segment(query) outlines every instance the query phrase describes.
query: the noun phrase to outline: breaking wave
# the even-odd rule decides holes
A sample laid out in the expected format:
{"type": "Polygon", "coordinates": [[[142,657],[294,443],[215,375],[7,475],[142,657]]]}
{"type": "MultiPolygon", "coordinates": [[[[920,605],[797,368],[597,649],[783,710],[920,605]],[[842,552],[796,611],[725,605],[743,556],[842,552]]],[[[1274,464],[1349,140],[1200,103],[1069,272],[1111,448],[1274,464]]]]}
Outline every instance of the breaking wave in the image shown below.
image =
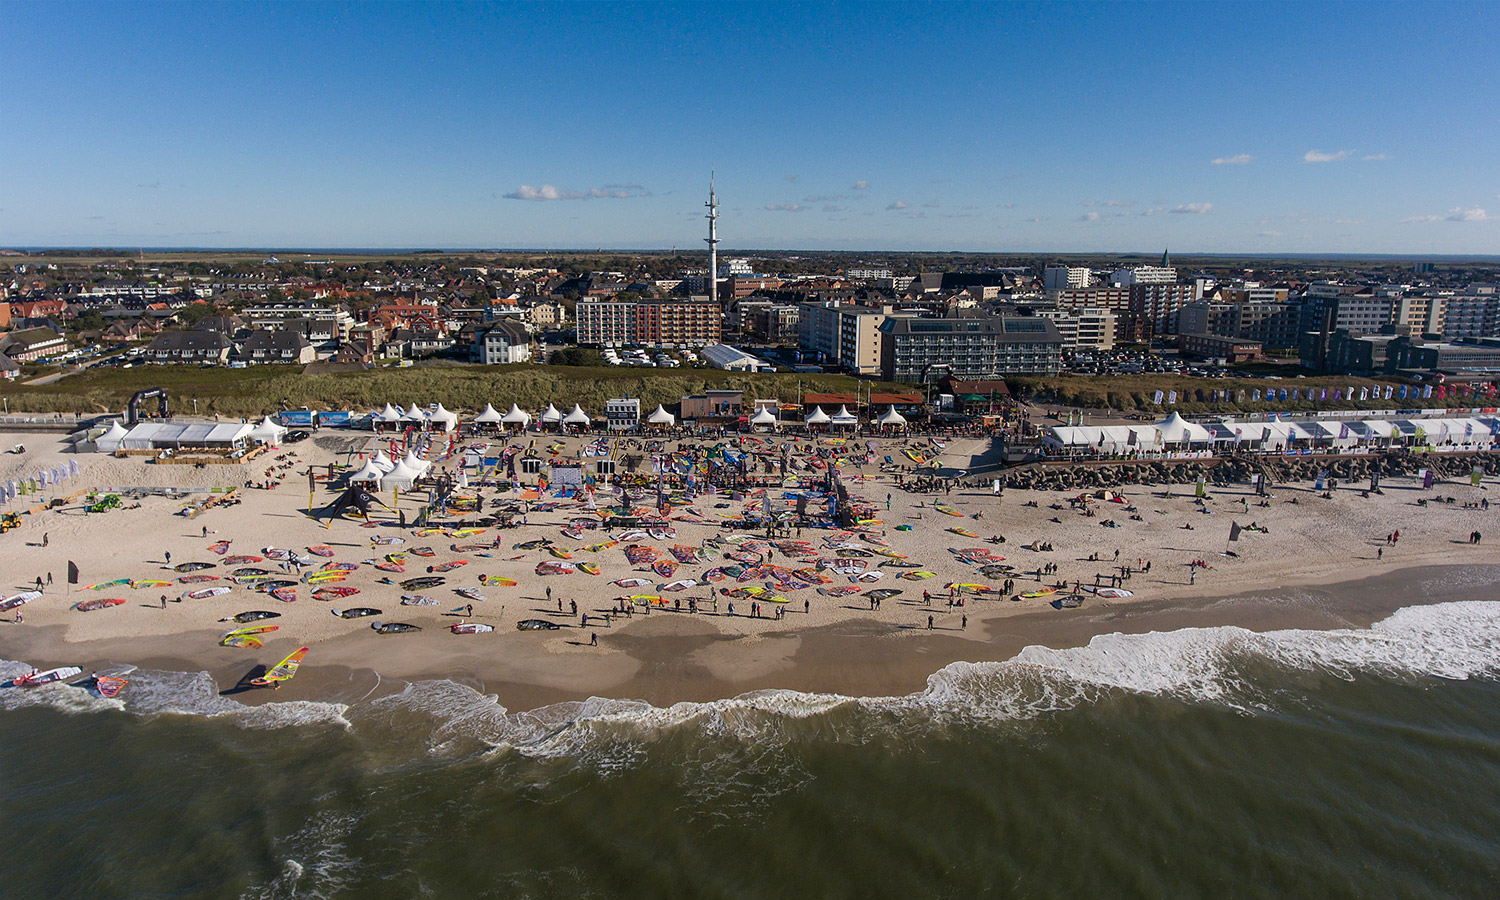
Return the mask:
{"type": "MultiPolygon", "coordinates": [[[[445,679],[411,683],[399,692],[355,705],[301,701],[250,706],[220,695],[209,674],[135,670],[128,691],[112,701],[61,683],[29,690],[0,689],[0,711],[45,704],[67,713],[118,711],[149,715],[208,715],[246,728],[280,728],[308,724],[337,724],[383,745],[388,741],[441,759],[502,752],[535,759],[581,758],[604,772],[631,767],[654,741],[705,740],[720,754],[730,747],[749,755],[805,739],[860,743],[903,735],[919,739],[947,726],[972,727],[1029,721],[1115,697],[1150,695],[1253,711],[1273,706],[1284,692],[1277,674],[1297,673],[1350,680],[1365,675],[1403,679],[1465,679],[1500,674],[1500,601],[1463,601],[1404,608],[1367,629],[1252,631],[1232,626],[1096,636],[1086,646],[1060,650],[1031,645],[1006,662],[952,663],[930,676],[924,690],[906,696],[865,698],[784,690],[757,691],[726,699],[657,706],[641,701],[594,698],[512,713],[493,696],[445,679]]],[[[29,668],[23,663],[0,661],[0,678],[7,680],[29,668]]]]}

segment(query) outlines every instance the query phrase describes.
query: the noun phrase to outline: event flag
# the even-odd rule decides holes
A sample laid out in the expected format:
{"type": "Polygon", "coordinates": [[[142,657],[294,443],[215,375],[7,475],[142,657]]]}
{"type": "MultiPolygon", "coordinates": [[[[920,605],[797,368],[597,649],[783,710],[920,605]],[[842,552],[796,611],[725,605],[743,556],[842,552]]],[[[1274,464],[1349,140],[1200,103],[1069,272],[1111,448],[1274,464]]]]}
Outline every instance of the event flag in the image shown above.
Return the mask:
{"type": "Polygon", "coordinates": [[[1423,387],[1421,396],[1425,399],[1432,397],[1433,389],[1433,385],[1429,384],[1423,387]]]}
{"type": "Polygon", "coordinates": [[[1258,388],[1252,390],[1252,402],[1259,402],[1261,398],[1261,392],[1258,388]]]}
{"type": "Polygon", "coordinates": [[[1386,384],[1384,392],[1384,399],[1388,400],[1392,399],[1393,391],[1393,386],[1386,384]]]}
{"type": "Polygon", "coordinates": [[[79,570],[75,562],[70,560],[67,565],[67,582],[70,584],[79,584],[79,570]]]}
{"type": "Polygon", "coordinates": [[[1164,392],[1159,389],[1155,391],[1153,404],[1161,405],[1164,398],[1164,392]]]}
{"type": "MultiPolygon", "coordinates": [[[[1360,400],[1364,401],[1369,399],[1369,390],[1368,386],[1360,388],[1360,400]]],[[[1377,395],[1379,390],[1377,386],[1377,395]]]]}
{"type": "Polygon", "coordinates": [[[1232,522],[1228,540],[1232,542],[1238,541],[1242,529],[1237,522],[1232,522]]]}
{"type": "Polygon", "coordinates": [[[1168,404],[1176,404],[1177,400],[1177,392],[1173,390],[1169,392],[1168,399],[1168,404]]]}

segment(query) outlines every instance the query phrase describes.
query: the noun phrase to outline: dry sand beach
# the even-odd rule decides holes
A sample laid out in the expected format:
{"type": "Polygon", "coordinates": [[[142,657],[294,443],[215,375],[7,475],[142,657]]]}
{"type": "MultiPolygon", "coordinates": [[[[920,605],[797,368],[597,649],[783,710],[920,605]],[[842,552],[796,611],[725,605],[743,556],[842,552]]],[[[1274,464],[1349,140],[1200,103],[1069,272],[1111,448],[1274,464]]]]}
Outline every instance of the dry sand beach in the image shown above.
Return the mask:
{"type": "MultiPolygon", "coordinates": [[[[885,576],[846,596],[826,597],[810,587],[788,593],[782,619],[767,602],[753,618],[750,599],[729,600],[719,589],[740,587],[732,579],[665,594],[669,605],[604,619],[621,595],[656,592],[666,578],[631,565],[619,544],[592,552],[580,548],[610,538],[601,528],[572,541],[558,533],[580,508],[529,512],[525,526],[458,538],[345,519],[326,525],[307,516],[307,466],[346,462],[350,447],[369,452],[370,436],[327,431],[243,465],[164,466],[100,455],[66,457],[56,434],[17,435],[29,453],[4,456],[0,477],[19,477],[73,458],[83,470],[60,493],[96,486],[222,487],[263,480],[269,466],[287,466],[279,488],[241,490],[242,503],[184,518],[181,498],[145,497],[138,507],[85,515],[78,501],[24,517],[23,527],[1,536],[5,595],[53,577],[43,596],[23,607],[24,623],[0,622],[0,657],[43,667],[69,664],[103,672],[131,667],[208,672],[220,689],[231,689],[254,665],[271,665],[301,645],[312,648],[297,678],[281,690],[239,693],[240,703],[310,699],[349,703],[423,680],[450,679],[492,694],[510,711],[596,696],[641,699],[659,705],[778,688],[859,696],[892,696],[920,690],[931,674],[951,662],[1007,660],[1029,645],[1081,646],[1097,635],[1234,624],[1250,629],[1363,627],[1405,605],[1493,597],[1500,570],[1493,542],[1469,543],[1470,532],[1487,533],[1492,512],[1464,505],[1488,494],[1464,483],[1385,483],[1383,495],[1365,496],[1353,485],[1324,500],[1307,485],[1276,486],[1266,508],[1245,484],[1213,490],[1206,504],[1195,503],[1192,485],[1126,489],[1123,504],[1096,501],[1089,516],[1055,492],[956,490],[951,494],[909,494],[871,467],[845,470],[846,485],[880,509],[881,523],[867,530],[933,577],[907,581],[872,555],[867,565],[885,576]],[[191,589],[167,563],[216,562],[209,574],[228,572],[209,545],[231,540],[230,555],[261,555],[264,548],[332,547],[335,561],[360,564],[345,583],[361,592],[342,600],[319,602],[303,584],[290,604],[238,585],[221,597],[159,604],[191,589]],[[965,548],[991,549],[1015,569],[1016,592],[1059,581],[1089,585],[1123,565],[1152,564],[1121,583],[1131,598],[1088,598],[1080,609],[1054,609],[1045,598],[1018,601],[966,597],[963,607],[948,606],[947,582],[992,582],[950,551],[965,548]],[[219,646],[225,618],[249,609],[280,612],[261,649],[219,646]],[[437,606],[401,606],[399,582],[457,557],[469,560],[428,593],[437,606]],[[601,573],[537,576],[536,564],[555,559],[546,549],[516,549],[516,544],[547,537],[601,573]],[[329,610],[353,606],[378,607],[378,619],[422,626],[417,634],[379,635],[366,619],[338,619],[329,610]],[[447,626],[465,619],[459,586],[482,590],[470,620],[495,626],[494,634],[456,635],[447,626]],[[435,550],[431,558],[410,557],[404,573],[387,575],[366,562],[425,545],[435,550]],[[118,579],[171,581],[172,587],[83,587],[118,579]],[[122,597],[123,605],[85,613],[72,605],[101,597],[122,597]],[[558,631],[517,631],[517,620],[554,620],[558,631]],[[872,610],[863,593],[882,588],[902,591],[872,610]],[[1007,538],[998,545],[952,533],[954,527],[1007,538]],[[1231,521],[1265,527],[1228,542],[1231,521]],[[480,585],[479,575],[514,579],[517,586],[480,585]],[[1459,498],[1457,504],[1416,504],[1435,494],[1459,498]],[[80,568],[80,585],[65,584],[70,559],[80,568]],[[649,578],[653,586],[625,588],[613,580],[649,578]],[[373,537],[401,537],[402,545],[372,547],[373,537]],[[483,552],[452,550],[456,544],[493,543],[483,552]],[[951,504],[964,518],[938,513],[934,502],[951,504]]],[[[675,521],[676,538],[638,542],[662,550],[735,534],[715,525],[675,521]]],[[[818,554],[792,559],[774,551],[769,562],[797,569],[834,556],[819,528],[787,536],[812,543],[818,554]]],[[[741,508],[722,496],[700,498],[693,506],[710,522],[741,508]]],[[[960,469],[985,448],[959,440],[943,456],[960,469]]],[[[683,566],[672,578],[696,578],[718,560],[683,566]]],[[[331,504],[337,492],[320,488],[315,506],[331,504]]],[[[414,519],[418,500],[414,493],[401,506],[414,519]]],[[[905,442],[891,441],[879,451],[895,455],[905,442]]],[[[583,439],[569,438],[563,455],[573,454],[583,439]]],[[[486,504],[500,494],[491,486],[480,491],[486,504]]]]}

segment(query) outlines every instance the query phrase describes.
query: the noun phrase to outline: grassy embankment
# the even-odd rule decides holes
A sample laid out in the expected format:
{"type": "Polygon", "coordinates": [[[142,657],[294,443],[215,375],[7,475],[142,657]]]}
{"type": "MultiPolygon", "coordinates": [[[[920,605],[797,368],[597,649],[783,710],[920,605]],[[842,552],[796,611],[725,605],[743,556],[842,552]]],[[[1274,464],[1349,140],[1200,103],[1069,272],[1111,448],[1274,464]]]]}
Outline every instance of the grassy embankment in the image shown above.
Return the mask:
{"type": "MultiPolygon", "coordinates": [[[[1247,378],[1204,378],[1141,374],[1142,375],[1031,377],[1010,379],[1010,385],[1017,395],[1031,400],[1087,409],[1110,409],[1116,411],[1158,413],[1172,409],[1185,414],[1199,414],[1272,411],[1304,411],[1333,408],[1332,400],[1312,402],[1305,398],[1309,389],[1327,389],[1331,398],[1335,389],[1359,388],[1380,386],[1382,398],[1385,386],[1396,382],[1344,376],[1287,377],[1275,380],[1247,378]],[[1300,388],[1304,398],[1299,402],[1250,401],[1253,392],[1283,389],[1289,393],[1300,388]],[[1246,402],[1198,400],[1199,391],[1206,395],[1213,390],[1245,391],[1246,402]],[[1156,390],[1179,392],[1176,406],[1153,403],[1156,390]]],[[[1472,400],[1455,398],[1397,399],[1340,400],[1336,407],[1342,409],[1378,409],[1482,405],[1472,400]]]]}
{"type": "MultiPolygon", "coordinates": [[[[487,367],[434,363],[412,368],[305,374],[300,367],[266,366],[237,369],[160,366],[90,370],[41,387],[6,383],[0,389],[11,411],[107,413],[121,410],[135,391],[155,386],[167,389],[175,412],[191,414],[196,398],[199,414],[219,414],[230,418],[255,417],[284,408],[367,410],[389,403],[405,405],[439,402],[453,410],[479,411],[489,402],[504,412],[512,402],[533,411],[553,402],[565,412],[576,402],[593,415],[602,415],[606,399],[625,396],[641,398],[643,411],[710,389],[742,389],[748,397],[796,401],[800,384],[804,392],[856,393],[860,385],[854,377],[834,375],[742,374],[711,369],[657,370],[634,368],[524,365],[487,367]]],[[[874,390],[912,390],[902,385],[877,385],[874,390]]]]}

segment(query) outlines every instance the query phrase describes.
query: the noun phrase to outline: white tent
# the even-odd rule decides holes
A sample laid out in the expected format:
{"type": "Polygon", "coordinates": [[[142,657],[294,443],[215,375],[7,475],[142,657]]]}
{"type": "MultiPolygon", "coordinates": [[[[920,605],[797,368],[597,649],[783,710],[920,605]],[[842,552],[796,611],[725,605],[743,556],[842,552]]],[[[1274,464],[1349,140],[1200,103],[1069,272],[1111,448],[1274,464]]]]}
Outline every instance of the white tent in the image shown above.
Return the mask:
{"type": "Polygon", "coordinates": [[[846,406],[841,405],[840,409],[832,418],[832,424],[839,426],[855,426],[858,420],[856,416],[848,411],[846,406]]]}
{"type": "Polygon", "coordinates": [[[431,463],[417,456],[414,451],[409,451],[397,464],[398,468],[403,466],[419,475],[424,475],[431,467],[431,463]]]}
{"type": "Polygon", "coordinates": [[[128,433],[119,420],[113,420],[108,430],[95,439],[95,448],[99,452],[113,453],[120,448],[125,437],[128,433]]]}
{"type": "Polygon", "coordinates": [[[406,461],[402,459],[392,470],[381,477],[379,486],[383,490],[390,490],[395,488],[406,489],[411,488],[416,479],[420,477],[421,473],[407,466],[406,461]]]}
{"type": "Polygon", "coordinates": [[[378,483],[385,473],[375,463],[374,458],[366,460],[362,467],[348,478],[349,483],[378,483]]]}
{"type": "Polygon", "coordinates": [[[907,420],[891,405],[886,413],[880,416],[877,421],[877,425],[889,427],[903,427],[907,425],[907,420]]]}
{"type": "Polygon", "coordinates": [[[401,412],[388,402],[382,411],[376,414],[373,418],[377,421],[388,424],[393,424],[398,423],[401,419],[401,412]]]}
{"type": "Polygon", "coordinates": [[[562,421],[564,425],[586,428],[590,426],[591,420],[588,414],[582,410],[581,406],[577,403],[562,421]]]}
{"type": "Polygon", "coordinates": [[[430,425],[445,432],[455,431],[458,425],[458,415],[446,409],[439,403],[429,418],[430,425]]]}
{"type": "Polygon", "coordinates": [[[667,412],[660,403],[656,410],[647,417],[647,423],[653,425],[662,425],[666,426],[675,424],[675,418],[671,413],[667,412]]]}
{"type": "Polygon", "coordinates": [[[512,407],[502,418],[502,422],[506,425],[518,425],[524,428],[529,424],[532,418],[530,414],[520,409],[517,405],[513,403],[512,407]]]}
{"type": "Polygon", "coordinates": [[[394,468],[395,464],[386,454],[384,450],[378,450],[370,461],[382,474],[389,472],[394,468]]]}
{"type": "Polygon", "coordinates": [[[1189,422],[1182,418],[1179,413],[1173,412],[1169,417],[1155,424],[1163,443],[1173,444],[1190,443],[1208,443],[1211,438],[1209,431],[1201,426],[1189,422]]]}
{"type": "Polygon", "coordinates": [[[408,423],[422,424],[427,421],[427,416],[414,402],[401,417],[400,421],[408,423]]]}
{"type": "Polygon", "coordinates": [[[474,424],[491,425],[498,425],[502,420],[502,416],[493,406],[487,403],[485,409],[471,420],[474,424]]]}
{"type": "Polygon", "coordinates": [[[550,425],[561,427],[563,415],[553,404],[549,403],[546,409],[540,414],[538,419],[539,425],[545,427],[550,425]]]}
{"type": "Polygon", "coordinates": [[[279,445],[282,438],[286,433],[288,429],[272,421],[271,416],[266,416],[262,422],[251,431],[250,436],[256,443],[267,444],[274,446],[279,445]]]}
{"type": "Polygon", "coordinates": [[[750,420],[749,424],[754,428],[766,428],[773,429],[777,426],[778,422],[776,415],[772,412],[770,406],[763,406],[750,420]]]}
{"type": "Polygon", "coordinates": [[[827,425],[830,421],[830,417],[822,410],[821,406],[816,406],[813,412],[808,415],[805,419],[805,424],[810,425],[827,425]]]}

